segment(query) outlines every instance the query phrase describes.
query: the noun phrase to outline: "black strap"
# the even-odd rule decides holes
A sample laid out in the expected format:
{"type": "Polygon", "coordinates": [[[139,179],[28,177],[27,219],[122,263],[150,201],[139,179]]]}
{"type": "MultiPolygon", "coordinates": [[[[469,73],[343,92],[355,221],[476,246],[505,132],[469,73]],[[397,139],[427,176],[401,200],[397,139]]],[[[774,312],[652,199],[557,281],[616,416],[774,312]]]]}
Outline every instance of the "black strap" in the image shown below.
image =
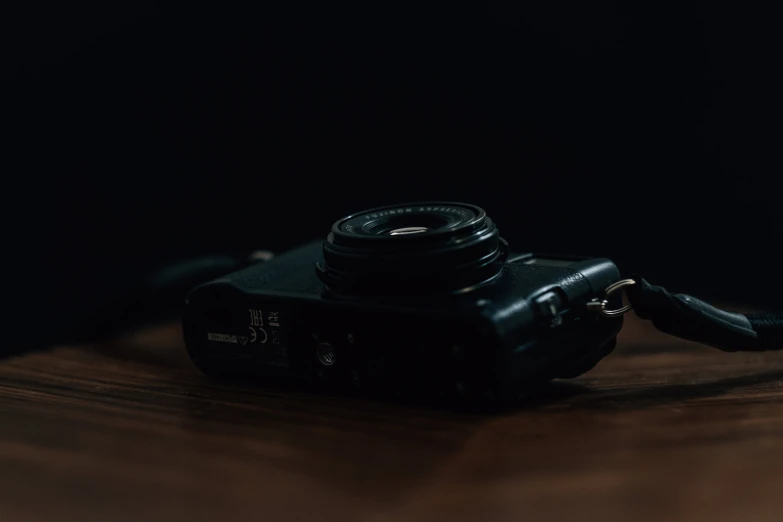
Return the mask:
{"type": "Polygon", "coordinates": [[[640,317],[651,321],[656,328],[668,334],[715,347],[725,351],[757,351],[783,349],[783,313],[751,314],[724,311],[691,296],[683,294],[672,294],[662,287],[653,285],[640,278],[635,278],[636,284],[627,287],[628,298],[636,314],[640,317]]]}

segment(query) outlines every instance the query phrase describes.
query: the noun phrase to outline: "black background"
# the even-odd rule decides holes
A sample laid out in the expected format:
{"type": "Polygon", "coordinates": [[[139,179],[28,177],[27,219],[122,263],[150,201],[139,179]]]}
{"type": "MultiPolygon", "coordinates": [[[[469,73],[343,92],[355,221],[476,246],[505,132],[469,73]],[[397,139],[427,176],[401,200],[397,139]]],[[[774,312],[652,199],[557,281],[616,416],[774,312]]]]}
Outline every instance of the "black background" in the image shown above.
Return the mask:
{"type": "Polygon", "coordinates": [[[331,223],[344,214],[383,204],[431,199],[472,202],[486,208],[514,249],[610,256],[627,274],[639,272],[672,289],[765,306],[780,304],[781,172],[778,110],[780,57],[772,17],[742,7],[711,4],[672,7],[557,1],[529,4],[493,2],[479,6],[414,7],[368,2],[362,8],[291,2],[245,8],[142,3],[24,7],[9,16],[6,70],[12,88],[8,169],[5,174],[6,259],[12,260],[19,321],[34,304],[25,293],[72,312],[117,292],[155,264],[191,254],[266,248],[278,251],[326,234],[331,223]]]}

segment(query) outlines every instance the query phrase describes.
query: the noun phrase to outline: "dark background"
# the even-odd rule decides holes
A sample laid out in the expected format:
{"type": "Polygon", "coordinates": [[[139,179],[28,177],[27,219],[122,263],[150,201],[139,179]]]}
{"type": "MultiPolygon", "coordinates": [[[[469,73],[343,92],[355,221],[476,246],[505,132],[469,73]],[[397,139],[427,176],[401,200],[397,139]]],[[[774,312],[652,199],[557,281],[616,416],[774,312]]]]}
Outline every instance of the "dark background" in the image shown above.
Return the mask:
{"type": "Polygon", "coordinates": [[[639,272],[672,289],[763,306],[780,305],[780,172],[777,68],[781,65],[772,17],[745,8],[712,4],[670,7],[555,1],[531,5],[493,2],[472,7],[407,7],[369,3],[360,9],[289,2],[274,6],[204,8],[145,2],[22,7],[8,16],[5,69],[11,86],[9,160],[5,175],[6,261],[10,260],[13,320],[37,328],[32,312],[42,302],[66,318],[126,288],[157,263],[193,254],[266,248],[278,251],[323,235],[341,215],[378,205],[425,199],[466,201],[485,207],[515,251],[538,250],[608,256],[628,274],[639,272]]]}

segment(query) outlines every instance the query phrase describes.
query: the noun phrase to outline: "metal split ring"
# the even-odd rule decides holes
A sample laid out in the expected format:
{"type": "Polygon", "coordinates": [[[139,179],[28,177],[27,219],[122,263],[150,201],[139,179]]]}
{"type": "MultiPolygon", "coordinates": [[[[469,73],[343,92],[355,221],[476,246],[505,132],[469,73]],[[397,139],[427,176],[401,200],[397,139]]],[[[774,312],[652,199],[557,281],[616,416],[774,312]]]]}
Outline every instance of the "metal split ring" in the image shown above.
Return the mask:
{"type": "Polygon", "coordinates": [[[620,289],[635,284],[635,279],[623,279],[612,284],[605,289],[605,295],[604,299],[594,299],[590,302],[587,303],[587,309],[596,312],[605,317],[614,317],[623,315],[632,309],[632,305],[629,304],[614,310],[607,310],[608,300],[611,294],[620,289]]]}

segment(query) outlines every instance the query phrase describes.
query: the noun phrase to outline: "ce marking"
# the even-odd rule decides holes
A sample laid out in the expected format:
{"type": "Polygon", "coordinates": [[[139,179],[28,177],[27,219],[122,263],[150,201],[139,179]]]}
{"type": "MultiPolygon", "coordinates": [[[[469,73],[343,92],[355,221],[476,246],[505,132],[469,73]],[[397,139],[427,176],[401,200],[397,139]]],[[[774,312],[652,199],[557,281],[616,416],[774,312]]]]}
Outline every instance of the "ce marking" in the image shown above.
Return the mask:
{"type": "Polygon", "coordinates": [[[256,328],[251,326],[249,327],[250,333],[250,342],[253,343],[258,342],[262,344],[266,343],[268,339],[267,332],[262,328],[256,328]]]}

